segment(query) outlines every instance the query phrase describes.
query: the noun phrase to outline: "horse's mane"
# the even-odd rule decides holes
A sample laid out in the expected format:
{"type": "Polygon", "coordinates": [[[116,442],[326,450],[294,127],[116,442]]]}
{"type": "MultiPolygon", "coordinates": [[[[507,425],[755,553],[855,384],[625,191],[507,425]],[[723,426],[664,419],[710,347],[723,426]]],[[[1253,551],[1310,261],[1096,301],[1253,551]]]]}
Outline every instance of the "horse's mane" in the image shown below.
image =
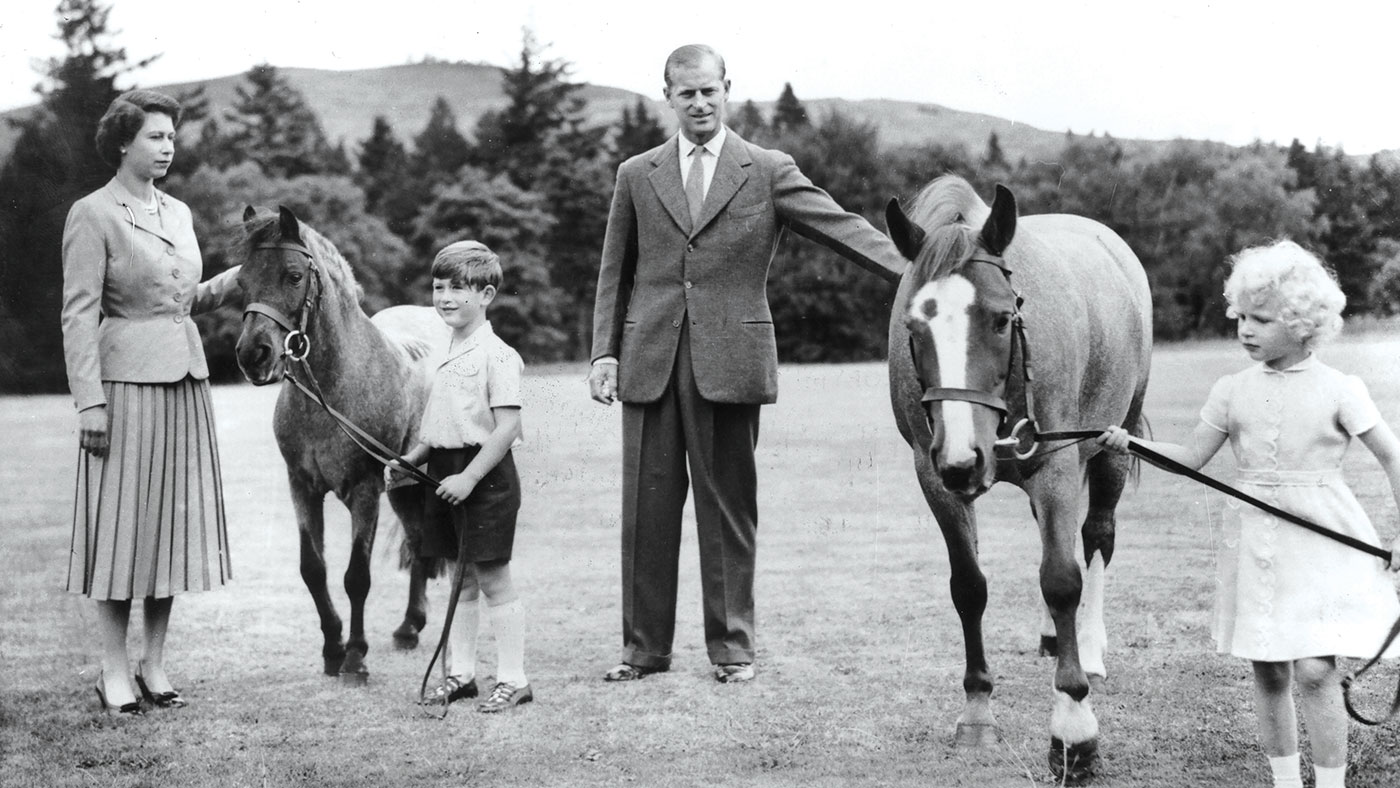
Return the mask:
{"type": "Polygon", "coordinates": [[[951,273],[970,254],[977,229],[981,227],[990,213],[990,208],[963,178],[951,174],[938,177],[921,190],[910,205],[909,216],[914,223],[924,228],[928,234],[924,252],[918,264],[933,268],[925,273],[925,278],[934,278],[951,273]]]}
{"type": "MultiPolygon", "coordinates": [[[[342,289],[348,291],[355,304],[363,300],[363,288],[358,282],[349,264],[333,243],[305,222],[298,221],[301,238],[325,274],[342,289]]],[[[279,214],[259,214],[245,224],[246,231],[244,245],[245,254],[259,243],[273,243],[281,240],[279,214]]]]}

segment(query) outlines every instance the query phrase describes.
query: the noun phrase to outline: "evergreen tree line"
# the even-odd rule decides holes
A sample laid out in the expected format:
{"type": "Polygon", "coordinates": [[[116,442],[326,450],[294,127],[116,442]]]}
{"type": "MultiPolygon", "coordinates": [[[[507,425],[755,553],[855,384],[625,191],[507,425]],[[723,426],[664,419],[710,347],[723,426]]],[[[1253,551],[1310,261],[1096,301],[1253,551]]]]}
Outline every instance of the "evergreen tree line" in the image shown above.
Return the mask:
{"type": "MultiPolygon", "coordinates": [[[[428,266],[435,251],[453,240],[477,238],[501,254],[506,282],[490,316],[497,330],[531,362],[588,357],[593,290],[616,167],[623,159],[663,142],[667,134],[646,101],[640,99],[609,126],[588,125],[567,61],[547,58],[527,31],[517,64],[503,71],[504,107],[481,116],[470,136],[461,134],[449,97],[438,97],[426,125],[405,142],[389,117],[378,116],[352,151],[331,143],[303,97],[272,64],[250,69],[232,107],[216,118],[199,92],[179,96],[186,110],[174,169],[162,187],[192,206],[209,276],[225,269],[244,205],[287,206],[334,242],[356,270],[368,313],[396,303],[429,303],[428,266]]],[[[729,123],[742,137],[792,154],[804,172],[843,205],[882,226],[884,205],[895,194],[907,201],[938,174],[959,173],[986,195],[998,181],[1013,188],[1023,213],[1066,212],[1097,218],[1124,236],[1149,270],[1159,338],[1213,335],[1229,330],[1220,296],[1229,255],[1250,244],[1288,236],[1316,249],[1335,268],[1353,314],[1395,312],[1400,284],[1400,172],[1374,158],[1362,165],[1338,150],[1257,144],[1243,148],[1182,141],[1130,153],[1112,137],[1068,135],[1055,162],[1009,161],[994,133],[980,153],[944,143],[901,148],[881,145],[877,126],[837,111],[812,119],[788,84],[767,116],[752,101],[730,106],[729,123]]],[[[45,64],[40,111],[23,122],[14,150],[0,170],[0,391],[62,391],[65,384],[59,325],[62,225],[70,204],[111,177],[93,151],[93,133],[121,78],[151,61],[130,62],[106,25],[109,9],[96,0],[61,0],[59,34],[68,55],[45,64]]],[[[801,239],[781,244],[769,282],[781,358],[788,361],[840,361],[883,358],[891,286],[801,239]]],[[[215,380],[239,378],[232,351],[241,316],[221,312],[199,317],[215,380]]]]}

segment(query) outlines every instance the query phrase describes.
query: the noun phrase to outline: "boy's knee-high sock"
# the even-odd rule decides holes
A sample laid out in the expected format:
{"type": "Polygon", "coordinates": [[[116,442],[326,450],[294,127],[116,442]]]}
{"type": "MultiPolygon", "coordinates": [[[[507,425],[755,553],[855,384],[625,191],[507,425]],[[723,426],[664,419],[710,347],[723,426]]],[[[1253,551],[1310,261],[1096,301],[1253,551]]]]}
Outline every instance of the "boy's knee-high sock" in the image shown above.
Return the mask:
{"type": "Polygon", "coordinates": [[[1300,757],[1297,752],[1290,755],[1275,757],[1269,757],[1269,762],[1273,777],[1274,788],[1302,788],[1302,783],[1300,775],[1300,757]]]}
{"type": "Polygon", "coordinates": [[[528,683],[524,667],[524,626],[522,606],[519,598],[510,602],[490,607],[490,611],[497,642],[498,653],[497,680],[517,686],[522,686],[528,683]]]}
{"type": "Polygon", "coordinates": [[[1339,767],[1325,767],[1314,765],[1316,788],[1345,788],[1345,773],[1346,769],[1345,764],[1339,767]]]}
{"type": "Polygon", "coordinates": [[[449,647],[444,659],[448,675],[469,679],[476,676],[477,647],[479,635],[480,616],[478,598],[460,597],[455,611],[449,639],[449,647]]]}

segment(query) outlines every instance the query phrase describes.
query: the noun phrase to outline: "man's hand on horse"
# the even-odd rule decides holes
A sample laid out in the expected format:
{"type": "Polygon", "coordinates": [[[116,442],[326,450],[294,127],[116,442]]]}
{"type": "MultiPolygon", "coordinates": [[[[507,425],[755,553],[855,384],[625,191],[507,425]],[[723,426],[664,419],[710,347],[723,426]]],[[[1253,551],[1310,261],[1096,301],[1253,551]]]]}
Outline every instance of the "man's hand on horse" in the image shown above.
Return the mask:
{"type": "Polygon", "coordinates": [[[591,397],[596,401],[609,406],[616,400],[617,390],[618,365],[616,361],[609,360],[596,362],[592,366],[588,379],[591,397]]]}
{"type": "Polygon", "coordinates": [[[1098,444],[1110,450],[1120,454],[1126,454],[1129,449],[1130,433],[1125,429],[1119,426],[1110,426],[1095,440],[1098,444]]]}

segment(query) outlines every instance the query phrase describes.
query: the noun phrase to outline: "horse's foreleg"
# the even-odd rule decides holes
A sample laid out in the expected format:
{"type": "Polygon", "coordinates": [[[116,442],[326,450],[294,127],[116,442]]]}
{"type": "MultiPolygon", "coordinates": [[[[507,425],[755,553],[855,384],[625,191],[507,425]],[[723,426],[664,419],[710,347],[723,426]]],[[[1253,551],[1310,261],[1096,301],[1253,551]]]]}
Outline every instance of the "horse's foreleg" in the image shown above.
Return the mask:
{"type": "Polygon", "coordinates": [[[323,637],[323,670],[328,675],[338,675],[345,656],[345,648],[342,638],[342,623],[329,594],[327,583],[327,572],[324,549],[324,526],[323,509],[324,493],[318,494],[298,485],[293,479],[291,485],[293,506],[297,517],[300,537],[300,573],[315,605],[323,637]]]}
{"type": "Polygon", "coordinates": [[[978,565],[975,511],[972,507],[952,499],[942,487],[929,463],[916,455],[916,470],[927,501],[944,537],[950,561],[950,593],[962,627],[965,649],[965,671],[963,683],[966,699],[964,708],[956,721],[955,742],[958,746],[980,747],[995,744],[997,737],[997,724],[991,708],[990,699],[994,686],[987,663],[982,631],[982,621],[988,598],[986,578],[978,565]]]}
{"type": "Polygon", "coordinates": [[[1084,562],[1084,586],[1079,614],[1079,649],[1081,662],[1092,683],[1101,684],[1106,675],[1105,657],[1107,646],[1107,636],[1104,618],[1104,587],[1105,573],[1114,553],[1116,530],[1115,511],[1122,494],[1131,465],[1129,457],[1102,451],[1089,460],[1086,470],[1089,489],[1089,507],[1081,532],[1082,555],[1084,562]]]}
{"type": "Polygon", "coordinates": [[[377,528],[379,491],[375,485],[365,484],[355,489],[347,503],[352,518],[352,537],[348,564],[344,579],[344,586],[349,600],[351,615],[349,636],[346,642],[346,657],[340,671],[342,682],[359,685],[366,683],[369,673],[365,660],[369,647],[364,632],[364,609],[371,585],[370,560],[377,528]]]}
{"type": "MultiPolygon", "coordinates": [[[[1056,638],[1060,644],[1078,644],[1077,617],[1083,589],[1083,577],[1076,555],[1077,479],[1057,479],[1047,472],[1035,480],[1039,483],[1028,490],[1041,532],[1043,547],[1040,581],[1043,596],[1055,625],[1056,638]]],[[[1080,661],[1078,648],[1058,648],[1054,683],[1055,697],[1050,723],[1051,745],[1049,756],[1052,773],[1067,782],[1079,782],[1091,774],[1097,753],[1098,723],[1088,699],[1090,687],[1080,661]]]]}

